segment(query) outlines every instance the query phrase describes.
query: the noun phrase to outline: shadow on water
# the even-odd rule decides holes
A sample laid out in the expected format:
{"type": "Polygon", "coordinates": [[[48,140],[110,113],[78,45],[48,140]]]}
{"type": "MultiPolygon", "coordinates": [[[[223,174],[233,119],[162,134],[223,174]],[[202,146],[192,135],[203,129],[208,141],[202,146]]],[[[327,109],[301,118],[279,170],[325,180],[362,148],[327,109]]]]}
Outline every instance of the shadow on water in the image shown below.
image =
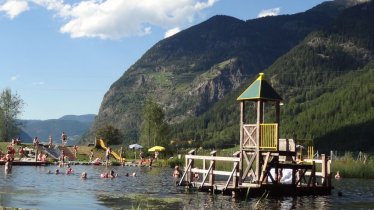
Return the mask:
{"type": "MultiPolygon", "coordinates": [[[[335,188],[331,196],[324,196],[284,197],[252,198],[247,201],[237,200],[228,196],[215,195],[175,186],[175,180],[171,177],[172,169],[168,168],[157,168],[121,166],[111,167],[120,176],[113,179],[102,179],[99,175],[107,169],[103,166],[79,166],[72,166],[74,171],[73,175],[58,174],[47,174],[48,169],[53,172],[58,168],[54,166],[33,167],[21,166],[14,166],[12,174],[7,175],[0,173],[0,206],[31,209],[187,209],[239,209],[360,209],[374,209],[374,180],[348,179],[334,180],[332,184],[335,188]],[[84,171],[88,172],[88,180],[80,180],[80,174],[84,171]],[[138,175],[126,177],[126,173],[132,174],[134,172],[138,175]],[[342,197],[337,193],[341,191],[342,197]]],[[[0,165],[0,172],[4,171],[4,167],[0,165]]],[[[60,168],[60,172],[65,172],[65,168],[60,168]]]]}

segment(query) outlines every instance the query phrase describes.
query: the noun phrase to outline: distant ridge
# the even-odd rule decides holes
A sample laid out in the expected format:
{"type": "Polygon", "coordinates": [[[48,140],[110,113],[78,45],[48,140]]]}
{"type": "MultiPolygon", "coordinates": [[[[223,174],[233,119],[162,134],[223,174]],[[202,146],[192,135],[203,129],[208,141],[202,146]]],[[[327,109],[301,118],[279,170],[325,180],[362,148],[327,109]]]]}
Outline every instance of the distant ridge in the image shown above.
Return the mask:
{"type": "Polygon", "coordinates": [[[60,138],[62,130],[67,133],[69,137],[69,144],[75,144],[78,138],[87,131],[91,127],[96,115],[92,114],[88,114],[86,115],[67,115],[62,117],[58,119],[40,120],[20,120],[22,127],[22,133],[21,137],[23,142],[27,142],[31,143],[34,137],[38,137],[42,142],[47,142],[50,134],[57,143],[61,142],[60,138]]]}

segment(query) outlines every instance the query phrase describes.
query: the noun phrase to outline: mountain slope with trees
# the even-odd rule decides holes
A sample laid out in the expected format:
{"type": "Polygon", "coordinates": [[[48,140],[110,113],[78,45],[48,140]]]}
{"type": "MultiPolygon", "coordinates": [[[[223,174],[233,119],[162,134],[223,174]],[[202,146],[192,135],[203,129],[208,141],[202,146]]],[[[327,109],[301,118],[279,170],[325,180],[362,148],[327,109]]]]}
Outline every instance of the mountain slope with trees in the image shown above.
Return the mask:
{"type": "MultiPolygon", "coordinates": [[[[150,98],[158,103],[163,109],[165,113],[165,120],[172,125],[178,125],[191,118],[204,116],[216,103],[227,97],[234,91],[240,90],[241,85],[248,83],[255,74],[271,65],[276,59],[294,47],[307,36],[310,32],[331,24],[343,9],[351,5],[341,1],[324,3],[303,13],[263,18],[245,21],[226,16],[216,16],[202,23],[185,30],[156,44],[149,50],[132,66],[124,74],[119,80],[114,83],[104,97],[99,113],[91,130],[82,142],[92,140],[96,130],[111,124],[122,131],[125,143],[137,142],[141,135],[140,130],[142,123],[142,112],[144,105],[144,101],[150,98]]],[[[203,136],[199,137],[207,142],[215,136],[203,136]]],[[[221,116],[225,121],[227,116],[221,116]]],[[[169,138],[175,138],[172,134],[169,138]]],[[[220,126],[228,123],[223,122],[220,126]]],[[[230,138],[234,137],[230,134],[230,138]]]]}
{"type": "MultiPolygon", "coordinates": [[[[373,66],[374,48],[374,26],[373,21],[374,7],[372,2],[348,9],[341,14],[334,23],[321,30],[313,32],[301,43],[279,59],[265,71],[265,77],[285,100],[281,112],[281,138],[314,139],[316,146],[320,151],[335,150],[360,150],[365,151],[374,149],[371,145],[374,134],[372,130],[374,115],[374,70],[373,66]]],[[[238,88],[238,92],[233,92],[218,103],[202,116],[173,126],[174,139],[189,138],[198,141],[206,147],[223,147],[239,143],[239,105],[234,102],[236,98],[251,82],[238,88]]]]}

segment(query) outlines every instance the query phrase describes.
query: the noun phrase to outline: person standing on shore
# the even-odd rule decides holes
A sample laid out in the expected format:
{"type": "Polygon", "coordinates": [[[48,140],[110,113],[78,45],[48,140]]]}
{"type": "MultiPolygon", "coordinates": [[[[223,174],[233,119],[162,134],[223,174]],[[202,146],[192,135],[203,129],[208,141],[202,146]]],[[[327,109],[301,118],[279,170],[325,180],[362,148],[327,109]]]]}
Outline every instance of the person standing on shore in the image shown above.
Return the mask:
{"type": "Polygon", "coordinates": [[[106,166],[108,166],[110,158],[110,155],[112,151],[111,147],[108,146],[106,152],[106,166]]]}
{"type": "Polygon", "coordinates": [[[74,155],[76,159],[77,157],[78,149],[77,145],[74,145],[73,150],[74,148],[74,155]]]}
{"type": "Polygon", "coordinates": [[[67,136],[65,133],[66,132],[62,132],[61,136],[62,144],[64,147],[66,145],[68,137],[67,136]]]}
{"type": "Polygon", "coordinates": [[[89,157],[89,162],[91,163],[93,159],[94,153],[92,149],[91,149],[89,157]]]}
{"type": "Polygon", "coordinates": [[[39,140],[38,137],[35,137],[33,140],[33,142],[34,148],[38,148],[39,144],[39,140]]]}
{"type": "Polygon", "coordinates": [[[64,165],[65,154],[63,149],[61,152],[61,157],[60,155],[62,165],[64,165]]]}
{"type": "Polygon", "coordinates": [[[48,139],[48,144],[49,148],[52,148],[53,144],[53,140],[51,134],[48,139]]]}

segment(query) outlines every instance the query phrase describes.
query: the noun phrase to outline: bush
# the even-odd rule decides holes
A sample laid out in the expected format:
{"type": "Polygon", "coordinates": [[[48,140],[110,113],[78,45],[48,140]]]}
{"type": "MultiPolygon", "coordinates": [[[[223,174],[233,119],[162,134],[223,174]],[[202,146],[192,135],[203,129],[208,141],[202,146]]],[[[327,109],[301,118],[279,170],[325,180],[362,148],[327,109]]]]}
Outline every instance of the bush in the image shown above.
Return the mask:
{"type": "Polygon", "coordinates": [[[184,164],[184,159],[172,158],[168,160],[167,159],[167,164],[172,168],[173,168],[178,165],[179,166],[183,166],[184,164]]]}

